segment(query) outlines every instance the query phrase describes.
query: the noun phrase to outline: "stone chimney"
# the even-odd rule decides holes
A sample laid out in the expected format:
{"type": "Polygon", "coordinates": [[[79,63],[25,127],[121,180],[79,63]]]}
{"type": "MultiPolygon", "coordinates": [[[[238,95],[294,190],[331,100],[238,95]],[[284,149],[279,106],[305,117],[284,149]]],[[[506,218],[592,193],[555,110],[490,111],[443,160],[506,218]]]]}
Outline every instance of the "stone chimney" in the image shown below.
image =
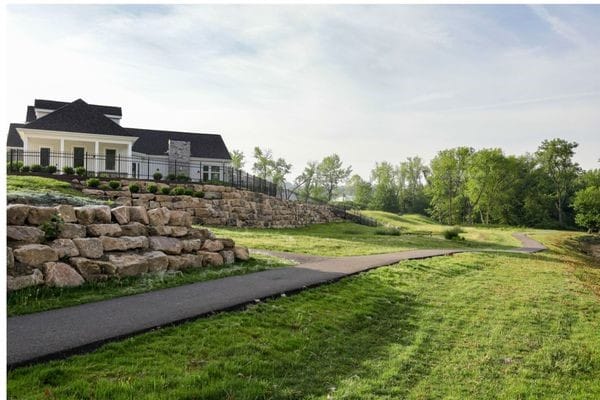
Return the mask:
{"type": "Polygon", "coordinates": [[[169,164],[168,173],[178,175],[184,174],[189,177],[191,156],[191,143],[187,141],[168,140],[168,156],[169,164]]]}

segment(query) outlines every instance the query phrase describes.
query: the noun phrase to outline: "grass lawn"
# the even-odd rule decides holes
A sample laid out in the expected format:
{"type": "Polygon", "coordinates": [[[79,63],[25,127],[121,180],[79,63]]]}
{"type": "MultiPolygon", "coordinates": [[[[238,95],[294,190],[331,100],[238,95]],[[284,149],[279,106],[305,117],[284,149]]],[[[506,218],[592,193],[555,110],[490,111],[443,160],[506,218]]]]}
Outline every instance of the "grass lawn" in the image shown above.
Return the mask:
{"type": "Polygon", "coordinates": [[[34,176],[7,175],[7,194],[9,199],[15,199],[19,201],[27,201],[28,203],[41,204],[58,201],[69,203],[74,205],[97,204],[106,203],[100,200],[83,195],[81,192],[72,188],[69,182],[46,177],[34,176]]]}
{"type": "Polygon", "coordinates": [[[162,329],[107,345],[92,353],[11,371],[8,376],[8,396],[13,399],[264,399],[333,398],[364,399],[432,398],[515,399],[533,398],[594,399],[600,396],[600,329],[599,266],[560,247],[568,234],[544,237],[551,251],[533,255],[499,253],[467,254],[403,262],[393,266],[381,268],[291,296],[254,305],[244,311],[224,313],[176,327],[162,329]]]}
{"type": "Polygon", "coordinates": [[[514,228],[467,227],[462,235],[466,240],[444,240],[442,233],[448,226],[440,225],[424,216],[416,215],[398,216],[391,213],[371,211],[363,213],[389,225],[403,228],[401,235],[397,236],[378,234],[383,228],[368,227],[347,222],[311,225],[303,228],[287,229],[227,228],[210,228],[220,236],[230,237],[240,244],[252,248],[330,256],[348,256],[384,253],[422,248],[481,248],[508,249],[520,247],[520,242],[510,235],[521,230],[514,228]],[[431,236],[423,233],[432,232],[431,236]],[[420,234],[410,234],[416,232],[420,234]]]}
{"type": "Polygon", "coordinates": [[[291,265],[292,263],[282,259],[256,254],[249,260],[245,262],[237,262],[233,265],[215,268],[209,268],[189,269],[180,273],[159,275],[153,274],[141,277],[131,277],[120,279],[113,279],[103,282],[89,282],[79,287],[71,288],[51,288],[40,286],[27,288],[7,294],[7,308],[9,316],[25,314],[70,306],[151,291],[176,286],[265,270],[278,267],[291,265]]]}

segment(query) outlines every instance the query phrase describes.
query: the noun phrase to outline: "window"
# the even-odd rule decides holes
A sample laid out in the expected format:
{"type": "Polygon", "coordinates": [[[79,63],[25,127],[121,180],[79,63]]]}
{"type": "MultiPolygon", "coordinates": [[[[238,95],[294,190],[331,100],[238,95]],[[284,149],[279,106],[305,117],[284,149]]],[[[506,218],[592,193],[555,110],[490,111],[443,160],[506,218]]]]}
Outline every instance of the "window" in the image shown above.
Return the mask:
{"type": "Polygon", "coordinates": [[[202,174],[202,181],[206,181],[210,180],[210,166],[206,165],[205,164],[202,168],[203,173],[202,174]]]}
{"type": "Polygon", "coordinates": [[[80,167],[84,167],[84,155],[85,149],[82,147],[74,147],[73,150],[73,167],[75,168],[80,167]]]}
{"type": "Polygon", "coordinates": [[[218,181],[220,180],[220,167],[218,166],[212,166],[211,169],[211,180],[218,181]]]}
{"type": "Polygon", "coordinates": [[[50,162],[50,148],[40,148],[40,165],[43,166],[49,166],[50,162]]]}
{"type": "Polygon", "coordinates": [[[114,171],[115,170],[116,160],[116,150],[114,149],[106,149],[105,152],[105,169],[108,170],[114,171]]]}

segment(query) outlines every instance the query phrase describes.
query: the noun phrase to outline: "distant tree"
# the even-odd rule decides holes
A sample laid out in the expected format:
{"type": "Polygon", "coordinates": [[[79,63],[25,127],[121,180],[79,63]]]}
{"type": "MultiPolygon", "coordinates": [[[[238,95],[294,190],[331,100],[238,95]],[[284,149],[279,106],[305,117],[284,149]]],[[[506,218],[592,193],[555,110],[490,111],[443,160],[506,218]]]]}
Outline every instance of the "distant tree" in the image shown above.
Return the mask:
{"type": "Polygon", "coordinates": [[[589,232],[598,231],[600,228],[600,186],[590,186],[581,190],[576,193],[574,203],[573,205],[576,213],[575,218],[575,222],[580,226],[586,228],[589,232]]]}
{"type": "Polygon", "coordinates": [[[296,187],[294,191],[298,191],[298,197],[302,200],[307,201],[314,193],[314,189],[317,183],[317,169],[318,163],[315,161],[308,162],[303,171],[300,175],[296,177],[295,182],[296,187]]]}
{"type": "Polygon", "coordinates": [[[427,199],[424,192],[424,185],[430,172],[429,167],[425,165],[420,157],[416,156],[414,157],[408,157],[406,161],[401,163],[400,166],[401,177],[405,183],[405,187],[402,191],[400,202],[404,211],[415,213],[423,213],[427,206],[427,199]]]}
{"type": "Polygon", "coordinates": [[[565,207],[568,203],[568,198],[572,191],[578,174],[580,169],[577,163],[573,162],[574,150],[579,145],[575,142],[569,142],[562,139],[553,139],[551,140],[544,140],[536,152],[536,156],[541,169],[551,179],[553,186],[554,201],[558,217],[558,222],[561,227],[565,227],[565,222],[564,217],[565,207]]]}
{"type": "Polygon", "coordinates": [[[398,168],[394,167],[391,163],[384,161],[383,162],[377,163],[371,173],[371,180],[373,187],[373,191],[370,204],[370,208],[391,212],[398,212],[400,207],[399,200],[399,183],[397,178],[398,168]]]}
{"type": "Polygon", "coordinates": [[[355,174],[348,180],[347,186],[350,190],[353,196],[353,201],[359,208],[364,208],[368,207],[371,201],[372,193],[372,187],[370,183],[362,179],[359,175],[355,174]]]}
{"type": "Polygon", "coordinates": [[[257,174],[261,179],[267,179],[271,176],[274,166],[272,151],[269,149],[263,150],[257,146],[254,149],[254,155],[255,161],[253,165],[253,172],[257,174]]]}
{"type": "Polygon", "coordinates": [[[288,163],[282,158],[278,158],[277,160],[273,162],[271,174],[271,178],[273,183],[283,190],[279,192],[287,198],[289,198],[288,193],[285,182],[285,177],[289,174],[291,170],[292,164],[288,163]]]}
{"type": "Polygon", "coordinates": [[[230,152],[231,162],[232,167],[236,169],[241,169],[244,167],[245,163],[245,156],[243,152],[238,150],[234,150],[230,152]]]}
{"type": "Polygon", "coordinates": [[[327,202],[332,200],[334,192],[342,182],[346,180],[352,171],[352,167],[344,167],[342,162],[337,154],[333,154],[326,157],[321,161],[317,167],[317,172],[319,185],[323,190],[326,196],[327,202]]]}

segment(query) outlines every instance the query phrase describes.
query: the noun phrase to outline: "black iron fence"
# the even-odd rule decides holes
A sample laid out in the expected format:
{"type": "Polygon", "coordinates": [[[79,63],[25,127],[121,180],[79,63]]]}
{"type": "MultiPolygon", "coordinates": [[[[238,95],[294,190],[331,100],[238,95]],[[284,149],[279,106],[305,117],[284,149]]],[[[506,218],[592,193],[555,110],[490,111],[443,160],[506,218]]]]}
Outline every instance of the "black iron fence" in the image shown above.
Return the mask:
{"type": "Polygon", "coordinates": [[[71,175],[75,174],[87,177],[112,178],[123,178],[188,183],[214,184],[230,186],[272,196],[278,196],[278,187],[274,183],[232,167],[225,162],[199,161],[185,162],[158,156],[124,156],[115,151],[102,154],[96,154],[84,152],[53,152],[43,148],[38,151],[24,151],[17,149],[8,149],[7,154],[7,173],[46,173],[71,175]]]}

